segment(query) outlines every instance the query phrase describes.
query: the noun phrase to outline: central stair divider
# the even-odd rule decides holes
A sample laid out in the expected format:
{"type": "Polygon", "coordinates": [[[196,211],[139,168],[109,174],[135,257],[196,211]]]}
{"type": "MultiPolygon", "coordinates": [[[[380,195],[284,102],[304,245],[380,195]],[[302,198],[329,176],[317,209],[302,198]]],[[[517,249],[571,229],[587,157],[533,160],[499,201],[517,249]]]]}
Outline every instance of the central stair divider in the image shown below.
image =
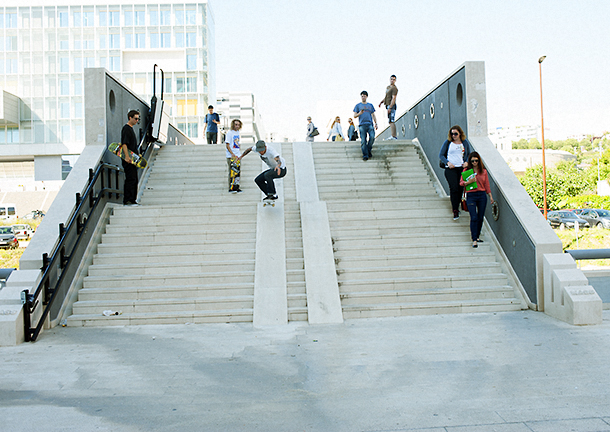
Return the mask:
{"type": "Polygon", "coordinates": [[[326,202],[319,201],[311,142],[301,143],[293,143],[296,194],[300,207],[303,242],[303,251],[307,294],[308,320],[310,324],[343,323],[343,318],[329,223],[326,202]]]}

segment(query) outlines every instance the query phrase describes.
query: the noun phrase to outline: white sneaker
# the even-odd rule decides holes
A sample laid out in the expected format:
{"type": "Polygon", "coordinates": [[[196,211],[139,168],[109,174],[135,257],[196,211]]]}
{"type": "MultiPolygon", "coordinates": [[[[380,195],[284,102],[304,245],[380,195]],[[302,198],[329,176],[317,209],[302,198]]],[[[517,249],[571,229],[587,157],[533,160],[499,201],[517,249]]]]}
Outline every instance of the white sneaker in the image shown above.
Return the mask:
{"type": "Polygon", "coordinates": [[[397,137],[394,137],[392,136],[387,139],[389,140],[397,140],[397,137]]]}

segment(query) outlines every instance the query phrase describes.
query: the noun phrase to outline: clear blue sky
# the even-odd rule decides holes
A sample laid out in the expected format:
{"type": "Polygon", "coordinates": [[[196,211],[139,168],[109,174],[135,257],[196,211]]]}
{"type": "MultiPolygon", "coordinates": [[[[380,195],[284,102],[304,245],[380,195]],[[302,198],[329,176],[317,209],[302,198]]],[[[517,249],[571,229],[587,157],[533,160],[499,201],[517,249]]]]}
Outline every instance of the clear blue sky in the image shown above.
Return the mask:
{"type": "MultiPolygon", "coordinates": [[[[599,133],[610,128],[610,0],[468,0],[376,1],[288,0],[210,0],[216,23],[216,75],[217,91],[248,91],[254,93],[267,130],[293,138],[304,139],[307,115],[315,115],[317,102],[323,100],[347,100],[349,113],[358,100],[360,91],[366,88],[374,105],[381,100],[391,74],[397,75],[399,113],[401,114],[465,61],[485,61],[489,127],[540,124],[540,102],[538,57],[547,55],[543,65],[544,110],[547,138],[556,139],[579,133],[599,133]]],[[[327,119],[319,119],[322,126],[327,119]]]]}

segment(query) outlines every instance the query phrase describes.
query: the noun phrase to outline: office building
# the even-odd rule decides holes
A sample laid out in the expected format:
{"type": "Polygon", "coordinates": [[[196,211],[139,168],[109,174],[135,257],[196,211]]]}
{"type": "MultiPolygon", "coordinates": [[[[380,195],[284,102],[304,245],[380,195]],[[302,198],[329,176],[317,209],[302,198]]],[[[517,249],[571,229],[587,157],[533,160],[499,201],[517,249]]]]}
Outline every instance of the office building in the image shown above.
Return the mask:
{"type": "Polygon", "coordinates": [[[153,68],[156,63],[164,72],[164,80],[157,74],[157,97],[163,84],[164,98],[171,108],[171,121],[198,144],[205,141],[203,126],[208,104],[215,101],[214,68],[214,18],[209,4],[204,1],[187,3],[173,0],[158,2],[136,0],[111,2],[62,0],[57,4],[39,0],[23,3],[13,0],[5,0],[0,7],[0,125],[0,164],[32,162],[35,180],[62,180],[62,156],[79,154],[84,146],[84,106],[83,70],[90,67],[104,67],[146,101],[153,95],[153,68]]]}

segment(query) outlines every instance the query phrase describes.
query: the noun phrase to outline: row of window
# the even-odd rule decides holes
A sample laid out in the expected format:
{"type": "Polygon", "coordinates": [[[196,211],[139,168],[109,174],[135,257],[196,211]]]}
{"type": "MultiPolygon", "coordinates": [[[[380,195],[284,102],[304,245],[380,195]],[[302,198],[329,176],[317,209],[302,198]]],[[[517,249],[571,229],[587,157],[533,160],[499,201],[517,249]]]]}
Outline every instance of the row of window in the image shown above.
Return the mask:
{"type": "MultiPolygon", "coordinates": [[[[62,73],[77,72],[75,73],[83,72],[84,67],[95,67],[95,61],[93,57],[74,57],[72,71],[70,68],[70,57],[59,57],[59,68],[58,72],[62,73]]],[[[114,72],[121,72],[121,60],[120,56],[111,56],[107,57],[103,56],[98,58],[98,67],[103,67],[114,72]]],[[[19,74],[18,62],[17,58],[10,58],[2,59],[0,56],[0,74],[19,74]]],[[[197,70],[197,55],[186,54],[186,70],[197,70]]],[[[56,62],[54,56],[48,57],[48,73],[56,73],[56,62]]],[[[23,73],[27,74],[30,73],[30,62],[24,63],[23,73]]],[[[40,73],[34,64],[34,73],[40,73]]]]}
{"type": "MultiPolygon", "coordinates": [[[[81,10],[81,6],[73,7],[70,12],[67,7],[58,9],[46,7],[44,13],[45,27],[50,28],[57,27],[132,26],[160,25],[164,26],[197,25],[197,12],[192,6],[185,9],[185,5],[163,5],[159,7],[149,5],[147,11],[141,6],[124,6],[122,10],[109,10],[104,6],[98,6],[96,14],[91,6],[81,10]]],[[[42,8],[33,7],[31,13],[27,10],[21,11],[20,16],[22,21],[21,28],[41,28],[43,24],[43,15],[42,8]]],[[[0,28],[18,28],[18,15],[15,9],[10,8],[6,10],[0,9],[0,28]]]]}
{"type": "MultiPolygon", "coordinates": [[[[161,32],[149,31],[148,33],[144,32],[123,32],[123,46],[121,46],[121,34],[117,33],[107,34],[101,34],[97,36],[98,42],[97,49],[110,49],[151,48],[197,48],[197,32],[177,32],[173,34],[173,45],[172,42],[172,32],[161,32]],[[148,46],[146,43],[148,38],[148,46]]],[[[35,50],[42,51],[42,47],[40,37],[38,43],[30,44],[28,40],[24,40],[20,50],[17,36],[7,36],[5,37],[0,37],[0,52],[10,52],[35,50]]],[[[75,37],[72,45],[74,50],[92,50],[96,49],[94,35],[85,35],[85,38],[75,37]]],[[[59,46],[59,50],[70,50],[70,41],[68,35],[60,35],[59,46]]],[[[55,38],[47,38],[47,49],[53,51],[57,49],[55,38]]]]}
{"type": "Polygon", "coordinates": [[[0,127],[0,144],[11,143],[19,143],[19,129],[15,127],[0,127]]]}

